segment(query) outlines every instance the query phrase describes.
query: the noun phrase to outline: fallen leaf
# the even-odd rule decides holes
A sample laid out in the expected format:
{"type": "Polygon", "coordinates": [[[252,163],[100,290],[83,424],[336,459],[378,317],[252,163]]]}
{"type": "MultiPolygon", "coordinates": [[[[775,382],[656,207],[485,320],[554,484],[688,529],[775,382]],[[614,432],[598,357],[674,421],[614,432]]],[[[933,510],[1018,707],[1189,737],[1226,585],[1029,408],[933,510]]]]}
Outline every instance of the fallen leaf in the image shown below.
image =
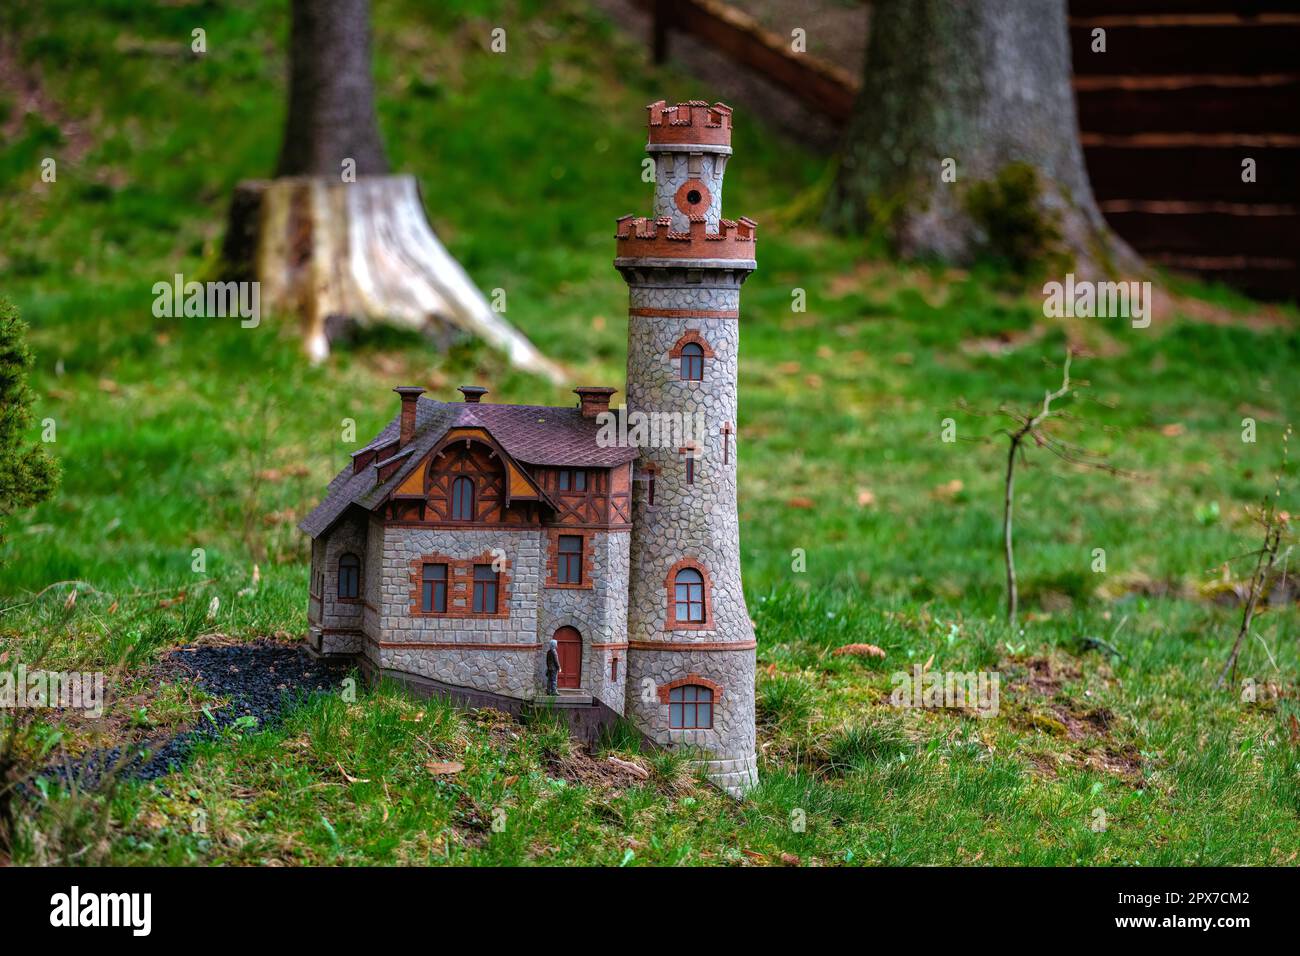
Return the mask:
{"type": "Polygon", "coordinates": [[[508,788],[518,781],[518,775],[509,775],[503,782],[503,788],[508,788]]]}
{"type": "Polygon", "coordinates": [[[866,507],[874,505],[877,499],[875,495],[870,489],[860,486],[857,490],[857,504],[861,507],[866,507]]]}
{"type": "Polygon", "coordinates": [[[118,601],[114,600],[108,608],[106,613],[110,615],[114,614],[118,608],[118,601]]]}
{"type": "Polygon", "coordinates": [[[935,655],[933,653],[927,660],[923,666],[922,670],[924,674],[929,671],[933,663],[935,655]]]}
{"type": "Polygon", "coordinates": [[[1185,427],[1180,423],[1171,423],[1165,425],[1160,428],[1161,433],[1167,437],[1176,437],[1185,433],[1185,427]]]}
{"type": "Polygon", "coordinates": [[[69,593],[65,601],[64,607],[65,611],[70,610],[75,606],[78,592],[75,586],[69,593]]]}
{"type": "Polygon", "coordinates": [[[751,859],[758,861],[766,862],[766,856],[759,852],[746,849],[742,849],[741,852],[751,859]]]}
{"type": "Polygon", "coordinates": [[[935,487],[932,494],[937,497],[950,499],[954,497],[963,490],[964,486],[963,482],[959,479],[955,479],[935,487]]]}
{"type": "Polygon", "coordinates": [[[1289,716],[1289,728],[1291,741],[1293,745],[1300,746],[1300,723],[1294,713],[1289,716]]]}
{"type": "Polygon", "coordinates": [[[787,503],[788,507],[800,509],[811,509],[815,508],[815,502],[809,498],[800,496],[791,498],[787,503]]]}
{"type": "Polygon", "coordinates": [[[114,394],[120,392],[120,386],[113,380],[106,378],[101,378],[97,384],[100,390],[110,394],[114,394]]]}
{"type": "Polygon", "coordinates": [[[430,761],[425,764],[426,769],[433,775],[455,775],[464,769],[464,764],[452,761],[448,762],[442,762],[430,761]]]}
{"type": "Polygon", "coordinates": [[[833,652],[833,656],[842,656],[847,655],[882,658],[886,657],[886,652],[878,646],[868,643],[851,643],[838,648],[833,652]]]}
{"type": "Polygon", "coordinates": [[[786,852],[781,854],[781,860],[784,865],[793,866],[798,866],[801,862],[799,857],[794,854],[786,852]]]}

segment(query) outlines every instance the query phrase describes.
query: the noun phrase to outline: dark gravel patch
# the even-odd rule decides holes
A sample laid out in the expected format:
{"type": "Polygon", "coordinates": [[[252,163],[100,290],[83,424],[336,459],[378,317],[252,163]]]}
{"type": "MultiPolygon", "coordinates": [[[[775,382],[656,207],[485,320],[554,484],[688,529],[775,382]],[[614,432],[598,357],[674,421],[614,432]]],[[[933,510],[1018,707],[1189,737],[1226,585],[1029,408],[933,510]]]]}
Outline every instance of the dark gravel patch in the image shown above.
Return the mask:
{"type": "MultiPolygon", "coordinates": [[[[155,670],[156,679],[176,683],[191,683],[228,702],[224,706],[210,708],[213,720],[204,716],[196,726],[173,736],[151,742],[118,772],[119,779],[154,780],[180,767],[198,743],[215,738],[243,717],[255,717],[258,729],[276,724],[288,707],[317,693],[334,692],[352,668],[345,664],[319,662],[309,657],[299,644],[285,644],[264,640],[245,644],[209,644],[184,646],[171,651],[155,670]]],[[[61,784],[68,782],[69,770],[82,788],[93,788],[105,770],[123,760],[123,747],[114,747],[81,756],[69,766],[50,766],[44,776],[61,784]]]]}

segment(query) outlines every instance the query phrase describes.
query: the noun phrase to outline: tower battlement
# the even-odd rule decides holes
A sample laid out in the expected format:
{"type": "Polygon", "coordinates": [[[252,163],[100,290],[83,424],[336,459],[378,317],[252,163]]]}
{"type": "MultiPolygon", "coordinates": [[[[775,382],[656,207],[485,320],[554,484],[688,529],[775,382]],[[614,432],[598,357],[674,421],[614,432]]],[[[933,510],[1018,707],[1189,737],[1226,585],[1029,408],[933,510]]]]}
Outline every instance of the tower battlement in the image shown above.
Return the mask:
{"type": "Polygon", "coordinates": [[[705,101],[694,100],[672,106],[661,100],[648,106],[649,139],[646,151],[654,152],[656,146],[677,146],[688,145],[725,148],[729,152],[732,128],[732,109],[723,103],[709,104],[705,101]]]}
{"type": "Polygon", "coordinates": [[[754,260],[756,243],[755,222],[745,217],[737,221],[722,219],[716,232],[708,232],[706,215],[690,215],[688,231],[673,230],[671,216],[650,217],[624,216],[618,220],[616,236],[616,253],[619,258],[686,258],[754,260]]]}

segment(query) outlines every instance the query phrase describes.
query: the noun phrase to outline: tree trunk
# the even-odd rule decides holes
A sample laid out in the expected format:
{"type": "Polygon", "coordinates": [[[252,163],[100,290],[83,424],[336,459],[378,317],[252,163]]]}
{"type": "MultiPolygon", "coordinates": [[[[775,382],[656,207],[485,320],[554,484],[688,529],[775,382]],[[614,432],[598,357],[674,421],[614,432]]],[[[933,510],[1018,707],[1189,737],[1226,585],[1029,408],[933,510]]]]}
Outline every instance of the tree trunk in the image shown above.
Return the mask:
{"type": "Polygon", "coordinates": [[[825,212],[826,223],[846,231],[880,230],[903,256],[932,256],[963,263],[975,258],[989,238],[986,227],[968,213],[965,200],[972,183],[994,181],[1012,163],[1026,164],[1036,169],[1039,187],[1038,212],[1060,232],[1059,251],[1074,256],[1076,273],[1097,274],[1140,267],[1139,259],[1108,229],[1094,201],[1082,156],[1071,84],[1071,60],[1065,0],[880,0],[873,4],[864,80],[845,138],[840,165],[825,212]],[[954,160],[955,182],[944,181],[944,160],[954,160]]]}
{"type": "Polygon", "coordinates": [[[376,120],[371,76],[368,0],[293,0],[288,113],[275,180],[239,183],[232,198],[222,256],[228,277],[260,282],[262,307],[269,311],[296,314],[301,317],[306,351],[314,361],[324,360],[334,342],[354,327],[381,322],[425,331],[442,348],[462,334],[480,338],[501,351],[516,366],[562,384],[566,374],[491,307],[464,270],[440,243],[426,216],[414,178],[389,174],[376,120]]]}
{"type": "Polygon", "coordinates": [[[276,176],[318,176],[339,179],[345,160],[354,161],[357,176],[386,174],[388,169],[375,114],[370,51],[369,0],[293,0],[291,19],[289,97],[286,125],[276,176]]]}

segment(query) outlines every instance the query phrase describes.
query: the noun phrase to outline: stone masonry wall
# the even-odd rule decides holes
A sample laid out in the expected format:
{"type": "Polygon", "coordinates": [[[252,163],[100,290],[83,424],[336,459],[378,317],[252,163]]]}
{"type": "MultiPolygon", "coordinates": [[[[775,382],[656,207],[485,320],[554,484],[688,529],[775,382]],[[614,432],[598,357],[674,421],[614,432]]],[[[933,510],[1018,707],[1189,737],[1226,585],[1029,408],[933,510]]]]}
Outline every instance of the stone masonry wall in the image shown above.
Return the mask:
{"type": "MultiPolygon", "coordinates": [[[[623,713],[626,681],[626,647],[592,645],[625,645],[627,638],[627,588],[630,535],[627,531],[593,532],[588,539],[591,588],[542,587],[538,619],[538,635],[548,641],[559,627],[575,627],[582,636],[582,664],[581,687],[617,712],[623,713]],[[612,659],[618,659],[617,675],[613,677],[612,659]]],[[[544,686],[544,663],[542,659],[536,679],[544,686]]]]}
{"type": "Polygon", "coordinates": [[[723,180],[727,158],[726,154],[704,153],[698,155],[695,162],[699,164],[699,176],[690,175],[690,156],[688,152],[656,152],[655,216],[671,216],[673,231],[688,232],[689,220],[674,201],[678,191],[689,182],[701,182],[708,191],[710,201],[705,212],[707,229],[712,232],[717,231],[720,218],[723,180]]]}
{"type": "Polygon", "coordinates": [[[367,517],[354,511],[345,514],[328,533],[313,544],[312,592],[319,588],[320,574],[325,577],[318,622],[309,637],[324,654],[350,654],[360,652],[363,642],[363,599],[345,600],[338,598],[338,563],[341,556],[347,553],[355,554],[362,562],[360,595],[364,595],[366,584],[366,555],[367,517]]]}
{"type": "Polygon", "coordinates": [[[629,595],[629,663],[627,712],[650,738],[667,745],[699,747],[710,755],[703,764],[716,783],[738,794],[755,780],[753,632],[741,584],[736,493],[737,448],[735,443],[740,322],[736,319],[679,315],[678,311],[736,310],[744,271],[633,266],[622,270],[630,285],[630,308],[652,312],[630,316],[627,403],[629,412],[677,412],[689,418],[702,413],[705,430],[696,452],[693,484],[686,481],[685,456],[675,447],[642,448],[635,493],[629,595]],[[712,730],[669,731],[667,705],[648,689],[693,673],[722,686],[712,730]],[[701,568],[706,580],[708,620],[704,626],[676,627],[670,619],[671,573],[685,562],[701,568]],[[705,361],[703,381],[683,381],[669,352],[692,329],[707,342],[714,355],[705,361]],[[655,505],[649,505],[646,470],[654,465],[655,505]],[[691,643],[710,649],[690,650],[691,643]],[[673,645],[660,651],[653,644],[673,645]]]}
{"type": "Polygon", "coordinates": [[[378,620],[382,642],[393,646],[378,646],[376,663],[383,668],[405,671],[446,683],[528,699],[541,692],[539,660],[545,649],[538,639],[539,588],[545,569],[540,533],[535,529],[469,529],[452,531],[390,525],[384,530],[382,567],[383,581],[378,620]],[[496,549],[504,553],[509,581],[509,595],[501,594],[503,615],[487,617],[448,617],[412,614],[411,566],[425,556],[470,562],[496,549]],[[463,650],[455,648],[456,643],[469,645],[463,650]]]}

